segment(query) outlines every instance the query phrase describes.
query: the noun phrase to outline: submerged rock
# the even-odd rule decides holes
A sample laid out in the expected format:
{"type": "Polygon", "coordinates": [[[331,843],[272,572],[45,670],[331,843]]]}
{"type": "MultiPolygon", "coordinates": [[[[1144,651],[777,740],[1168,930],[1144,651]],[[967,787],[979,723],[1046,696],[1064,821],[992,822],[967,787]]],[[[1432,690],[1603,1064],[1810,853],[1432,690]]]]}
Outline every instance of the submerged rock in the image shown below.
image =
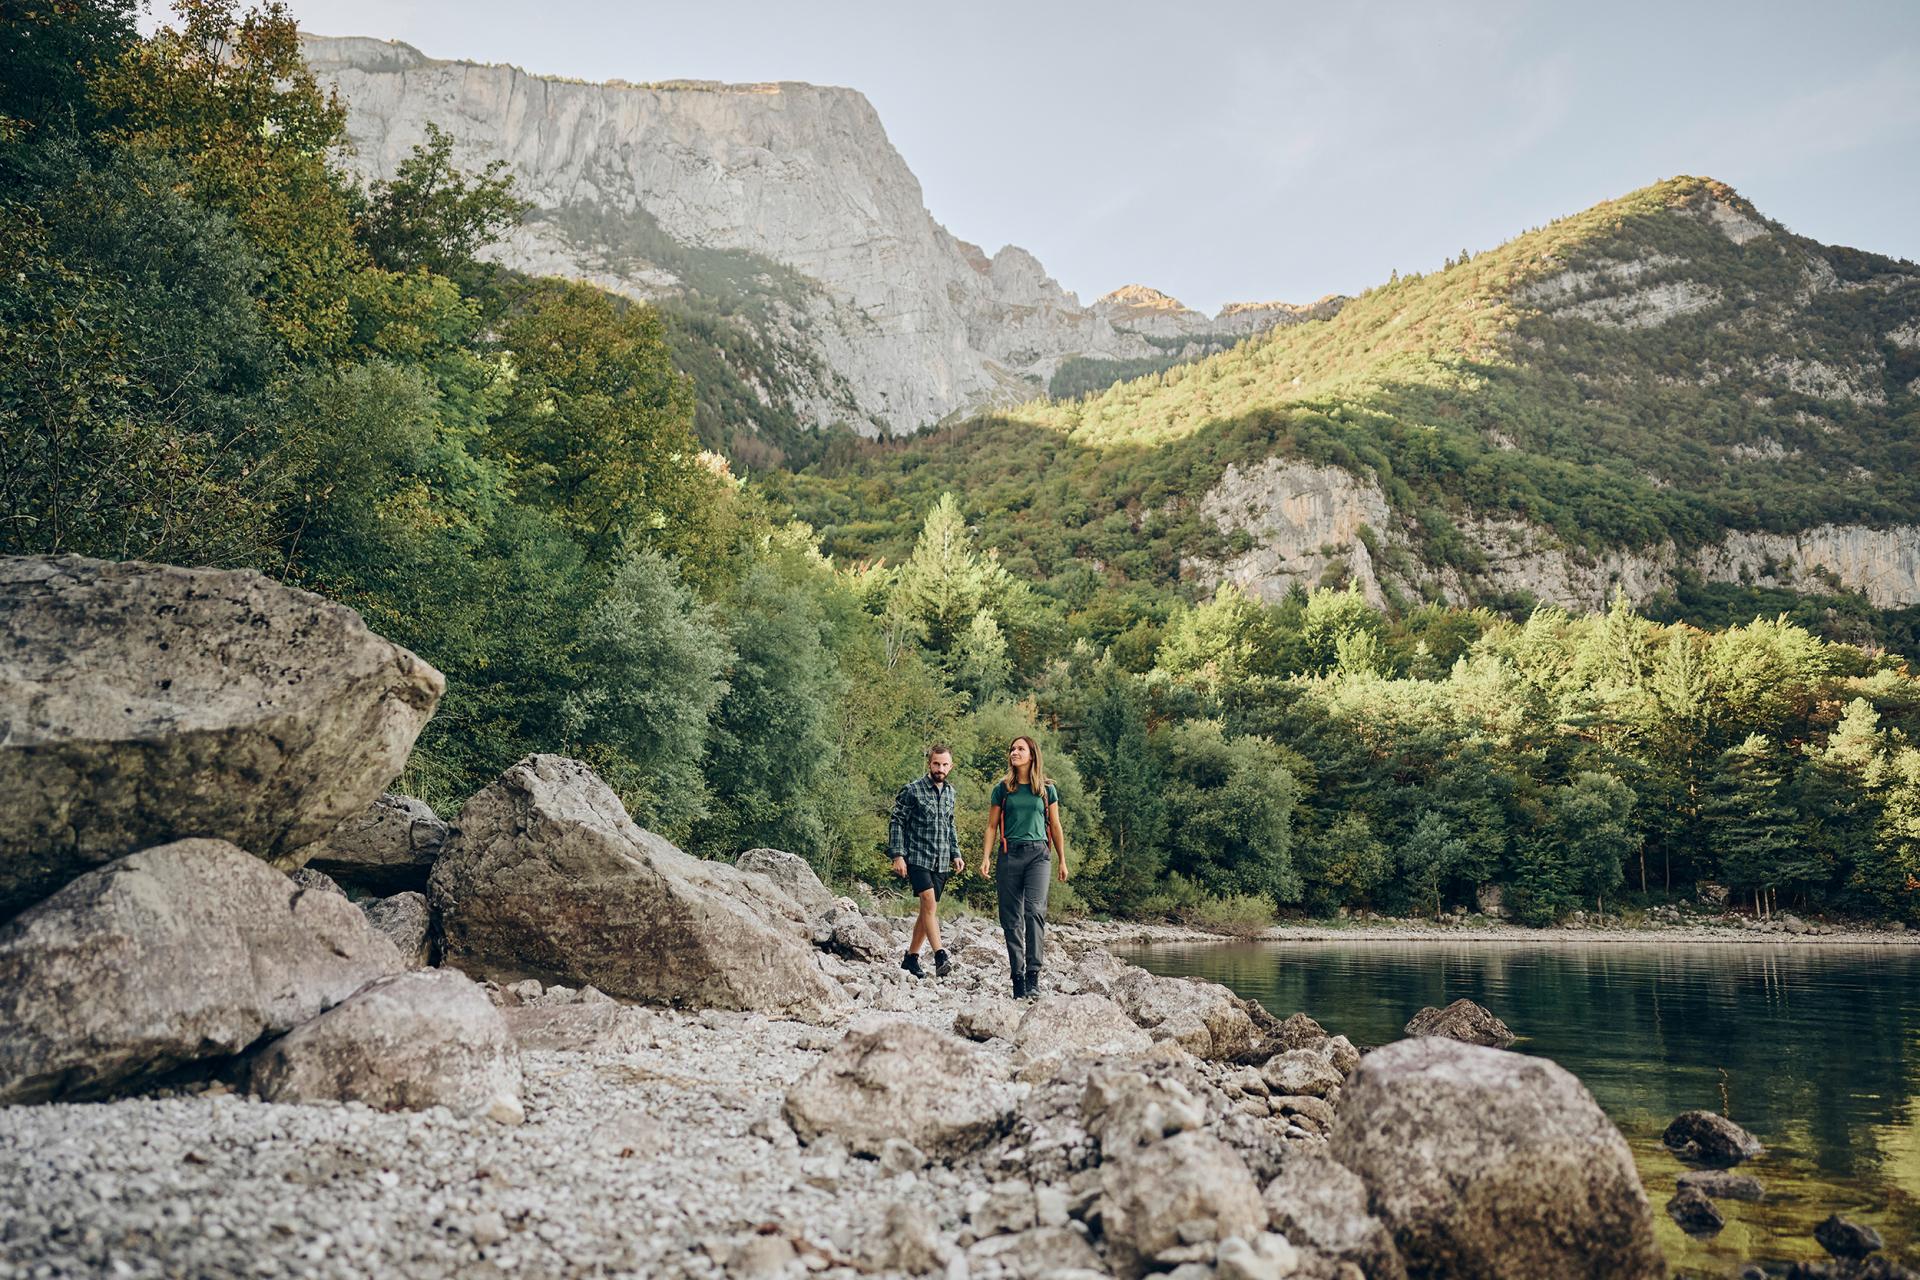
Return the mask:
{"type": "Polygon", "coordinates": [[[1437,1037],[1417,1037],[1383,1047],[1363,1059],[1345,1089],[1329,1151],[1366,1183],[1370,1208],[1387,1226],[1411,1275],[1465,1275],[1523,1280],[1546,1276],[1616,1280],[1665,1275],[1665,1263],[1654,1240],[1652,1214],[1624,1139],[1574,1076],[1553,1062],[1437,1037]]]}
{"type": "Polygon", "coordinates": [[[1830,1255],[1840,1259],[1862,1258],[1883,1248],[1884,1242],[1878,1231],[1868,1225],[1856,1223],[1837,1214],[1832,1214],[1814,1228],[1814,1238],[1830,1255]]]}
{"type": "Polygon", "coordinates": [[[431,876],[431,901],[440,921],[444,961],[497,980],[533,976],[574,985],[592,984],[609,994],[643,1002],[781,1013],[816,1018],[847,1005],[846,995],[821,969],[811,944],[811,924],[785,896],[767,893],[768,880],[726,864],[697,860],[633,823],[616,796],[585,764],[554,755],[532,755],[510,768],[465,805],[431,876]]]}
{"type": "Polygon", "coordinates": [[[369,805],[399,771],[445,687],[441,674],[412,653],[373,634],[352,610],[254,573],[62,557],[0,557],[0,795],[0,919],[7,918],[94,867],[146,848],[189,837],[217,837],[288,870],[301,864],[305,848],[369,805]]]}
{"type": "Polygon", "coordinates": [[[1687,1233],[1700,1236],[1716,1234],[1726,1226],[1724,1217],[1708,1195],[1696,1186],[1682,1185],[1666,1204],[1666,1212],[1687,1233]]]}
{"type": "Polygon", "coordinates": [[[344,895],[302,888],[257,858],[219,840],[187,840],[140,852],[82,876],[0,929],[0,1104],[107,1097],[195,1061],[237,1054],[265,1035],[282,1033],[322,1013],[371,980],[402,969],[401,957],[344,895]]]}
{"type": "Polygon", "coordinates": [[[1764,1153],[1765,1148],[1754,1136],[1724,1116],[1702,1110],[1684,1112],[1669,1123],[1662,1136],[1663,1144],[1683,1159],[1719,1167],[1729,1167],[1764,1153]]]}
{"type": "Polygon", "coordinates": [[[1714,1199],[1732,1199],[1746,1201],[1759,1201],[1765,1198],[1764,1184],[1752,1176],[1720,1170],[1693,1170],[1681,1174],[1676,1181],[1680,1188],[1694,1187],[1714,1199]]]}
{"type": "Polygon", "coordinates": [[[1504,1049],[1514,1043],[1517,1038],[1501,1020],[1485,1008],[1463,997],[1442,1008],[1425,1007],[1411,1019],[1403,1031],[1407,1037],[1444,1037],[1464,1043],[1504,1049]]]}

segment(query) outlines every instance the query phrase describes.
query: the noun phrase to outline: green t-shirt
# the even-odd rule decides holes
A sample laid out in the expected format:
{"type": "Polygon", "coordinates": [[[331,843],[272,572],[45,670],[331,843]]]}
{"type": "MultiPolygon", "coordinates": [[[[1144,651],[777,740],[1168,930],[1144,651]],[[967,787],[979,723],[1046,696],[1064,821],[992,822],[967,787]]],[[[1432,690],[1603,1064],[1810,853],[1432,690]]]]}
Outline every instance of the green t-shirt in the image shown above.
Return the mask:
{"type": "Polygon", "coordinates": [[[1046,841],[1045,806],[1056,803],[1058,798],[1055,786],[1050,781],[1045,788],[1045,802],[1027,786],[1021,786],[1010,794],[1004,780],[996,783],[991,795],[990,804],[1003,810],[1003,840],[1008,843],[1027,841],[1046,841]]]}

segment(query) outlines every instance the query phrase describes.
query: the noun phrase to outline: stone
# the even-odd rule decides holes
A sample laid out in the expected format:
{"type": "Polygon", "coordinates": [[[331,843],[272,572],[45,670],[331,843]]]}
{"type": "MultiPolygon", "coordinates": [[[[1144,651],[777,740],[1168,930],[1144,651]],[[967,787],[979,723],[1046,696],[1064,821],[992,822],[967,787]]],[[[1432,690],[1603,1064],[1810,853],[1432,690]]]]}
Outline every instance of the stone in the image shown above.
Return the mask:
{"type": "Polygon", "coordinates": [[[1764,1154],[1765,1148],[1754,1136],[1727,1118],[1709,1111],[1694,1110],[1683,1113],[1670,1122],[1662,1135],[1663,1144],[1683,1159],[1717,1167],[1730,1167],[1750,1158],[1764,1154]]]}
{"type": "Polygon", "coordinates": [[[978,1240],[967,1248],[965,1256],[970,1272],[1018,1277],[1053,1277],[1103,1274],[1099,1258],[1081,1234],[1066,1226],[1042,1226],[978,1240]]]}
{"type": "Polygon", "coordinates": [[[1268,1108],[1273,1115],[1300,1117],[1310,1120],[1314,1131],[1323,1134],[1331,1133],[1336,1121],[1335,1108],[1323,1099],[1309,1096],[1285,1095],[1268,1099],[1268,1108]]]}
{"type": "Polygon", "coordinates": [[[1261,1232],[1250,1241],[1236,1236],[1228,1238],[1220,1243],[1215,1262],[1218,1280],[1282,1280],[1299,1270],[1298,1253],[1284,1236],[1271,1232],[1261,1232]]]}
{"type": "Polygon", "coordinates": [[[613,1002],[594,1001],[562,1005],[523,1005],[502,1010],[508,1030],[521,1049],[600,1054],[626,1054],[656,1046],[657,1032],[651,1012],[613,1002]]]}
{"type": "Polygon", "coordinates": [[[1224,986],[1195,978],[1162,977],[1130,966],[1111,983],[1111,996],[1133,1020],[1150,1032],[1154,1040],[1171,1039],[1199,1059],[1229,1062],[1252,1050],[1258,1037],[1252,1017],[1247,1012],[1246,1003],[1224,986]]]}
{"type": "Polygon", "coordinates": [[[303,864],[304,849],[372,802],[399,771],[445,687],[440,673],[410,652],[370,632],[354,611],[247,570],[212,570],[58,556],[0,558],[0,795],[0,921],[88,871],[137,851],[189,837],[222,839],[288,871],[303,864]]]}
{"type": "Polygon", "coordinates": [[[1260,1070],[1271,1094],[1286,1095],[1301,1095],[1323,1098],[1341,1086],[1346,1076],[1331,1065],[1323,1053],[1310,1049],[1287,1050],[1270,1058],[1260,1070]]]}
{"type": "Polygon", "coordinates": [[[1180,1081],[1164,1077],[1150,1077],[1138,1071],[1103,1068],[1090,1073],[1081,1101],[1081,1113],[1089,1133],[1100,1143],[1103,1156],[1159,1142],[1173,1134],[1200,1130],[1207,1119],[1204,1105],[1180,1081]]]}
{"type": "Polygon", "coordinates": [[[978,1204],[968,1204],[968,1216],[976,1234],[983,1237],[1028,1230],[1037,1224],[1037,1207],[1031,1184],[1020,1180],[1012,1180],[994,1184],[980,1195],[978,1204]]]}
{"type": "Polygon", "coordinates": [[[1369,1212],[1366,1185],[1358,1175],[1323,1153],[1292,1152],[1262,1195],[1271,1226],[1292,1244],[1338,1262],[1354,1264],[1370,1280],[1405,1280],[1406,1269],[1387,1226],[1369,1212]]]}
{"type": "Polygon", "coordinates": [[[1102,996],[1087,994],[1066,996],[1048,994],[1033,1002],[1016,1027],[1012,1038],[1032,1072],[1028,1078],[1070,1061],[1087,1057],[1139,1053],[1150,1049],[1154,1042],[1116,1003],[1102,996]]]}
{"type": "Polygon", "coordinates": [[[379,896],[425,891],[431,869],[450,830],[425,801],[385,792],[364,811],[349,818],[307,850],[307,866],[328,873],[341,882],[379,896]]]}
{"type": "Polygon", "coordinates": [[[890,1138],[883,1143],[878,1158],[882,1170],[888,1174],[917,1173],[927,1166],[926,1155],[916,1146],[902,1139],[890,1138]]]}
{"type": "Polygon", "coordinates": [[[770,848],[754,848],[742,852],[735,860],[735,866],[740,870],[764,876],[786,894],[805,917],[815,920],[835,908],[838,902],[805,859],[792,853],[770,848]]]}
{"type": "Polygon", "coordinates": [[[1680,1175],[1677,1180],[1679,1187],[1695,1187],[1705,1194],[1716,1199],[1731,1199],[1756,1202],[1765,1199],[1763,1183],[1751,1176],[1716,1169],[1712,1170],[1691,1170],[1680,1175]]]}
{"type": "Polygon", "coordinates": [[[925,1203],[901,1200],[888,1205],[879,1231],[867,1247],[866,1260],[872,1269],[885,1272],[897,1272],[912,1276],[928,1275],[941,1271],[958,1252],[954,1245],[933,1229],[925,1203]]]}
{"type": "Polygon", "coordinates": [[[1437,1036],[1453,1039],[1463,1043],[1499,1048],[1509,1047],[1517,1039],[1503,1022],[1483,1007],[1463,997],[1441,1009],[1430,1007],[1421,1009],[1406,1025],[1404,1035],[1411,1037],[1437,1036]]]}
{"type": "Polygon", "coordinates": [[[431,921],[428,903],[424,894],[416,891],[405,891],[391,896],[362,902],[359,906],[370,924],[391,942],[407,964],[413,967],[424,967],[431,962],[431,921]]]}
{"type": "Polygon", "coordinates": [[[1365,1182],[1370,1210],[1388,1226],[1410,1273],[1492,1277],[1663,1277],[1666,1267],[1655,1241],[1651,1210],[1625,1141],[1574,1075],[1550,1061],[1430,1036],[1398,1041],[1365,1057],[1344,1090],[1329,1151],[1365,1182]]]}
{"type": "Polygon", "coordinates": [[[1270,1038],[1276,1053],[1292,1049],[1318,1048],[1326,1044],[1330,1037],[1320,1024],[1304,1012],[1296,1012],[1280,1023],[1270,1038]]]}
{"type": "Polygon", "coordinates": [[[769,895],[765,877],[722,863],[700,861],[633,823],[615,795],[585,764],[555,755],[531,755],[509,769],[465,804],[430,878],[430,899],[439,921],[444,962],[496,981],[527,977],[596,987],[616,997],[650,1003],[777,1013],[816,1019],[847,1006],[848,998],[816,962],[808,922],[783,895],[769,895]]]}
{"type": "Polygon", "coordinates": [[[1816,1226],[1813,1233],[1816,1241],[1829,1254],[1838,1259],[1862,1258],[1883,1248],[1885,1243],[1877,1230],[1868,1225],[1856,1223],[1837,1214],[1832,1214],[1816,1226]]]}
{"type": "Polygon", "coordinates": [[[1008,999],[990,998],[963,1009],[955,1015],[953,1027],[955,1033],[973,1041],[984,1041],[996,1038],[1011,1041],[1026,1012],[1021,1006],[1008,999]]]}
{"type": "Polygon", "coordinates": [[[1691,1235],[1711,1235],[1717,1233],[1725,1227],[1725,1219],[1711,1198],[1697,1187],[1682,1185],[1666,1203],[1666,1212],[1685,1231],[1691,1235]]]}
{"type": "Polygon", "coordinates": [[[401,957],[345,896],[302,889],[266,863],[220,840],[185,840],[135,853],[82,876],[0,928],[0,1104],[105,1097],[200,1060],[237,1054],[265,1035],[284,1033],[347,998],[365,983],[402,969],[401,957]]]}
{"type": "Polygon", "coordinates": [[[503,1096],[518,1104],[522,1080],[518,1052],[502,1015],[473,981],[455,969],[424,969],[377,979],[331,1009],[262,1048],[250,1057],[247,1068],[249,1091],[269,1102],[359,1102],[381,1111],[416,1110],[442,1105],[459,1115],[486,1115],[503,1096]]]}
{"type": "Polygon", "coordinates": [[[834,905],[815,923],[813,937],[815,944],[849,960],[871,963],[889,962],[897,959],[891,941],[874,931],[859,912],[850,906],[834,905]]]}
{"type": "Polygon", "coordinates": [[[1204,1224],[1209,1239],[1254,1236],[1265,1229],[1267,1214],[1256,1185],[1242,1160],[1220,1140],[1204,1133],[1185,1132],[1147,1146],[1127,1148],[1103,1159],[1100,1170],[1101,1190],[1100,1213],[1110,1266],[1122,1277],[1141,1277],[1169,1250],[1194,1242],[1182,1237],[1195,1235],[1193,1224],[1204,1224]]]}
{"type": "Polygon", "coordinates": [[[803,1143],[831,1135],[857,1154],[880,1156],[888,1139],[902,1139],[934,1157],[967,1153],[994,1139],[1010,1125],[1014,1098],[1005,1085],[1002,1064],[968,1042],[904,1021],[889,1021],[866,1030],[851,1031],[788,1090],[782,1112],[803,1143]]]}
{"type": "Polygon", "coordinates": [[[331,893],[346,897],[346,893],[338,883],[325,874],[309,867],[303,867],[290,872],[288,876],[289,880],[300,889],[331,893]]]}

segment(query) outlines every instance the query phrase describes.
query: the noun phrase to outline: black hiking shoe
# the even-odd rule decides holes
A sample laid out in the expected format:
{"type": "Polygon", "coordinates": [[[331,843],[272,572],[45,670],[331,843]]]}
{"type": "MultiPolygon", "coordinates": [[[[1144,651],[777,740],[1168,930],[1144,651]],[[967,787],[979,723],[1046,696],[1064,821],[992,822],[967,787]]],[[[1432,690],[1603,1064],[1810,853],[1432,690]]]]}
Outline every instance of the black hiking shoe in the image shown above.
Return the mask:
{"type": "Polygon", "coordinates": [[[947,951],[943,948],[936,951],[934,955],[935,969],[936,976],[943,978],[949,974],[953,966],[947,951]]]}
{"type": "Polygon", "coordinates": [[[1024,991],[1023,998],[1030,1000],[1036,1000],[1040,993],[1040,979],[1041,975],[1039,970],[1028,970],[1024,978],[1024,991]]]}
{"type": "Polygon", "coordinates": [[[901,968],[916,978],[925,976],[921,966],[919,954],[915,952],[908,952],[901,963],[901,968]]]}
{"type": "Polygon", "coordinates": [[[1013,974],[1012,981],[1013,998],[1017,1000],[1024,999],[1027,994],[1025,979],[1022,974],[1013,974]]]}

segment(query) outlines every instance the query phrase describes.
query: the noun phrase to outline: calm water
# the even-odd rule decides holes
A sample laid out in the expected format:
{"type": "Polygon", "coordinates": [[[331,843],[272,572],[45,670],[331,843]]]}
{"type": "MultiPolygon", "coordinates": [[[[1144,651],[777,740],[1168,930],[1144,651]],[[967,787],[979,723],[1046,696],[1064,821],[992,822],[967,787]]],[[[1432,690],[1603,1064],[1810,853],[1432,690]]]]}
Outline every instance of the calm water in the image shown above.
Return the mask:
{"type": "Polygon", "coordinates": [[[1629,1140],[1655,1211],[1663,1245],[1678,1274],[1726,1276],[1747,1260],[1823,1256],[1810,1237],[1813,1224],[1835,1210],[1877,1226],[1895,1257],[1920,1261],[1920,951],[1904,948],[1645,944],[1274,943],[1160,947],[1132,952],[1128,958],[1157,973],[1198,975],[1224,984],[1282,1017],[1301,1009],[1362,1047],[1395,1041],[1414,1012],[1467,996],[1494,1011],[1522,1038],[1514,1049],[1550,1058],[1577,1074],[1629,1140]],[[1729,1225],[1712,1240],[1690,1240],[1662,1211],[1682,1166],[1663,1149],[1658,1137],[1671,1117],[1693,1107],[1720,1111],[1748,1128],[1770,1147],[1767,1155],[1741,1167],[1766,1183],[1770,1196],[1760,1204],[1720,1201],[1729,1225]]]}

